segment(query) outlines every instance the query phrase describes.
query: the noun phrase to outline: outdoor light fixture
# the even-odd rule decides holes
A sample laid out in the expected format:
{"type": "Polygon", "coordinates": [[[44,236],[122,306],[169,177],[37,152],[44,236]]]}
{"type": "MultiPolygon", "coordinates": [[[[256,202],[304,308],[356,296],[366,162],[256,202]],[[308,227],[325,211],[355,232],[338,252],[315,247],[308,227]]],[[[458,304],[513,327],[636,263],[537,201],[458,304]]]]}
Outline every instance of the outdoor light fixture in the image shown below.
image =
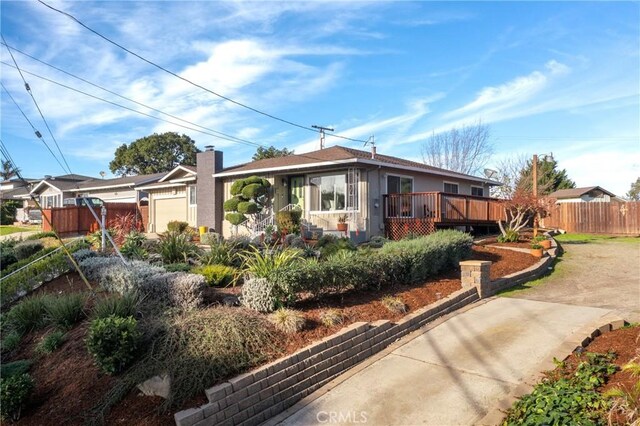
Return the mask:
{"type": "Polygon", "coordinates": [[[286,178],[282,178],[282,186],[287,187],[287,180],[286,178]]]}

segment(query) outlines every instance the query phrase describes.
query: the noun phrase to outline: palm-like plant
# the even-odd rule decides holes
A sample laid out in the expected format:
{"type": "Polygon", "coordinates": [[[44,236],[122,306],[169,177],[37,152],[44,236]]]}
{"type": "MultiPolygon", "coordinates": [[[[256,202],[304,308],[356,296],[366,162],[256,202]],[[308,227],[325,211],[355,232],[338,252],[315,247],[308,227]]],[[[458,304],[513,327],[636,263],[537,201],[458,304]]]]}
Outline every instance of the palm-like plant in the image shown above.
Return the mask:
{"type": "Polygon", "coordinates": [[[243,269],[248,275],[254,278],[269,278],[273,272],[291,265],[298,261],[302,258],[299,250],[290,249],[280,250],[266,250],[262,251],[252,246],[251,251],[241,254],[243,261],[243,269]]]}
{"type": "Polygon", "coordinates": [[[622,370],[630,373],[631,377],[639,379],[629,388],[626,386],[612,388],[604,393],[605,398],[611,399],[612,403],[609,413],[609,424],[613,425],[613,417],[616,413],[623,416],[626,420],[626,424],[633,426],[640,426],[640,358],[637,357],[623,366],[622,370]]]}
{"type": "Polygon", "coordinates": [[[8,180],[14,177],[19,173],[20,169],[18,168],[14,168],[12,164],[9,160],[3,160],[1,164],[0,173],[0,178],[2,178],[2,180],[8,180]]]}

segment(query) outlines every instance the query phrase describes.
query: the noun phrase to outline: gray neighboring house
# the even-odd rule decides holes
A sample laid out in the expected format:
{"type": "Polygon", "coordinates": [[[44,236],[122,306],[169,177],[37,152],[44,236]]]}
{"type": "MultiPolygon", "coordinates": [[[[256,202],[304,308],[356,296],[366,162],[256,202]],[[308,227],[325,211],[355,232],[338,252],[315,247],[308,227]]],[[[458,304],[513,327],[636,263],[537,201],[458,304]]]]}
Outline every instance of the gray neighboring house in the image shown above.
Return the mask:
{"type": "Polygon", "coordinates": [[[558,190],[548,195],[550,198],[554,198],[558,204],[565,203],[599,202],[604,202],[619,201],[614,194],[598,186],[593,186],[589,187],[584,187],[558,190]]]}

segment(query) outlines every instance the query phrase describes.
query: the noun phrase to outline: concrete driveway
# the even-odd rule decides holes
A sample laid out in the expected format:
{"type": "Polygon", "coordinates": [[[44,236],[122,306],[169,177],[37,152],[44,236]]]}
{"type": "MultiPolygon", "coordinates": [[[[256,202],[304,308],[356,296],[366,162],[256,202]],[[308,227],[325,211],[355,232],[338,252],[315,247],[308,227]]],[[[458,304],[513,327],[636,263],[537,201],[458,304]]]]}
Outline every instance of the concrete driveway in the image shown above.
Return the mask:
{"type": "Polygon", "coordinates": [[[531,283],[532,287],[509,292],[507,296],[532,300],[545,301],[584,306],[599,307],[614,310],[623,318],[631,322],[640,322],[640,241],[636,242],[622,241],[618,243],[614,240],[584,244],[563,244],[564,254],[557,264],[554,273],[539,281],[531,283]]]}
{"type": "Polygon", "coordinates": [[[584,330],[593,330],[616,316],[632,321],[640,321],[640,243],[599,242],[587,244],[565,244],[565,253],[553,274],[534,283],[533,287],[510,292],[508,296],[490,299],[407,337],[384,352],[362,364],[266,424],[291,425],[336,424],[403,425],[475,425],[504,398],[526,379],[540,372],[542,364],[551,360],[555,354],[559,356],[568,354],[573,349],[562,343],[583,339],[584,330]]]}

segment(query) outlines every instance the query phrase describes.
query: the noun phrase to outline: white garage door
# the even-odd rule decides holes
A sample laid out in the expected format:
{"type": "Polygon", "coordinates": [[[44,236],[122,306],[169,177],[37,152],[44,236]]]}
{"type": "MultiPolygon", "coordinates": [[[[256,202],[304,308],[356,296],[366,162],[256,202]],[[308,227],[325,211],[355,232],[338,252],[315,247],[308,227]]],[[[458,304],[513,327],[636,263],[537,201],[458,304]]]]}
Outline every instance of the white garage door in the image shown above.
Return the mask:
{"type": "Polygon", "coordinates": [[[181,198],[159,199],[154,200],[155,229],[154,227],[156,233],[165,232],[167,229],[167,223],[174,220],[187,221],[187,211],[186,198],[180,197],[181,198]]]}

